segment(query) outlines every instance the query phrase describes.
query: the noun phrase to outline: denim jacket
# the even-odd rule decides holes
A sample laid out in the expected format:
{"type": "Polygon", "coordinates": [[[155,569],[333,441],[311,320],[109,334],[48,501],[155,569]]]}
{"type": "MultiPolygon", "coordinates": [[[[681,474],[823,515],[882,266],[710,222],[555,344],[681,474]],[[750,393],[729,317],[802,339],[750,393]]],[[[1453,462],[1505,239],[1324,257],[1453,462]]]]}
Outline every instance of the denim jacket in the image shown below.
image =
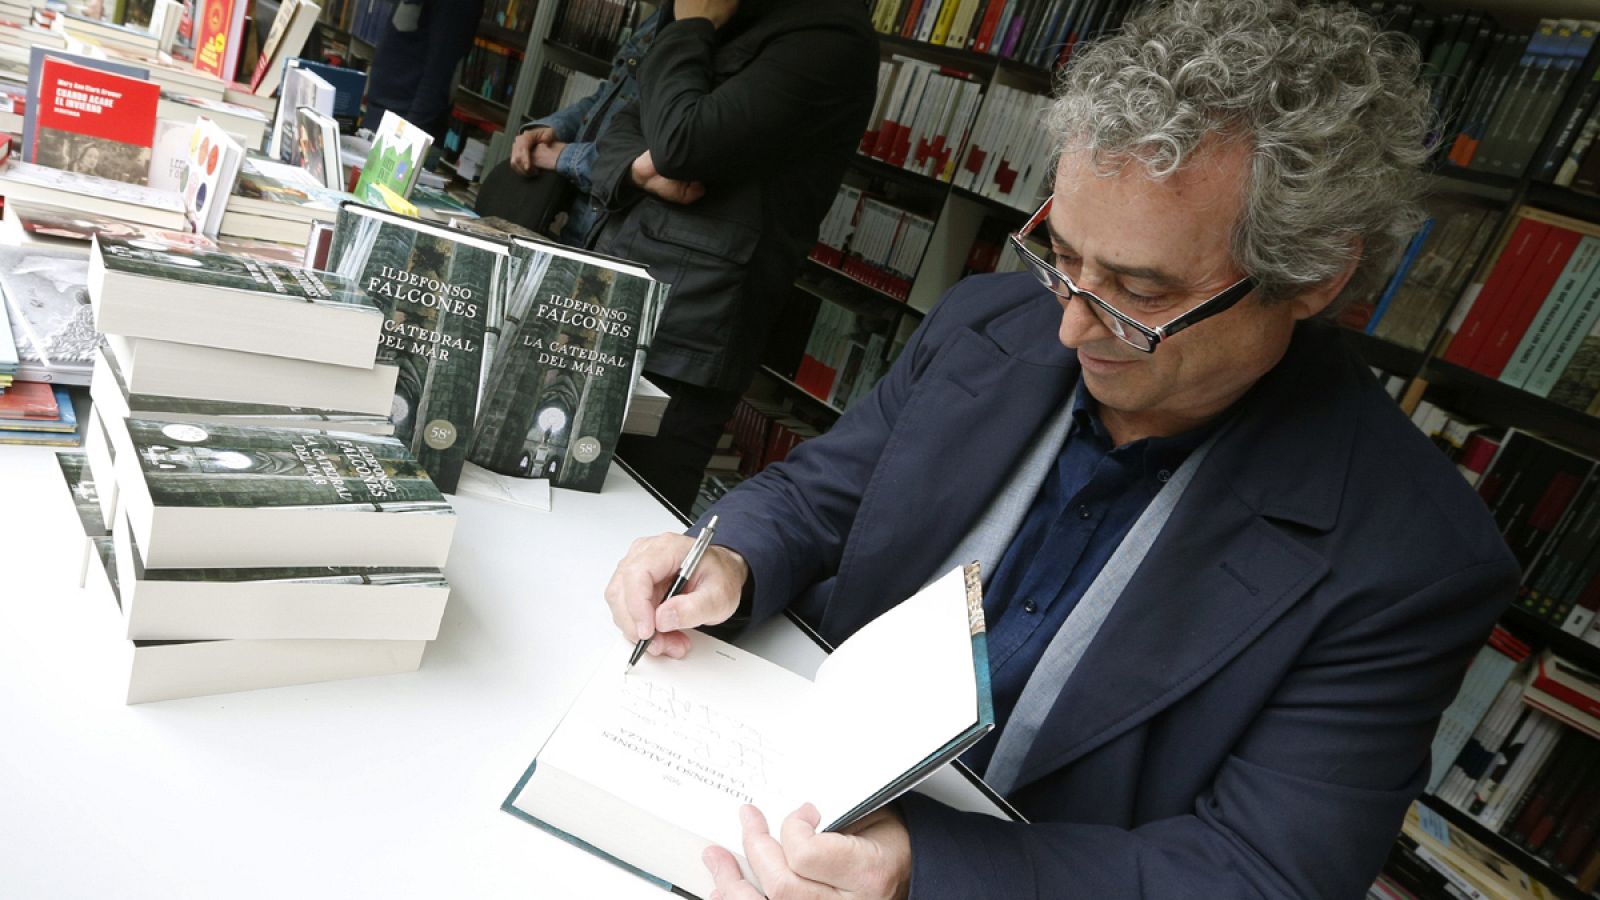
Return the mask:
{"type": "Polygon", "coordinates": [[[550,127],[555,131],[557,139],[566,143],[557,160],[555,171],[575,186],[576,194],[568,211],[568,220],[560,235],[562,241],[573,244],[585,244],[603,210],[590,200],[591,170],[595,156],[595,141],[607,128],[615,112],[637,97],[640,92],[637,77],[639,65],[655,36],[662,16],[659,12],[646,17],[622,45],[613,59],[609,76],[595,91],[564,108],[528,122],[521,130],[544,126],[550,127]]]}

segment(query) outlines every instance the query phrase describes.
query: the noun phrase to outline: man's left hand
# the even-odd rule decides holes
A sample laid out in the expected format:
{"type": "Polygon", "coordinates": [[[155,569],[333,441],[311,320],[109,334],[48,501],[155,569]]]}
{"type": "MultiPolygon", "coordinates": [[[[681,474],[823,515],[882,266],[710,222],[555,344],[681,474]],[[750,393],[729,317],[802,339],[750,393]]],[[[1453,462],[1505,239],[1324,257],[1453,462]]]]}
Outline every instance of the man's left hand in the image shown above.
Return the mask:
{"type": "Polygon", "coordinates": [[[777,900],[810,900],[814,898],[877,898],[899,900],[908,896],[911,867],[910,838],[902,818],[889,807],[862,819],[849,833],[819,832],[820,814],[809,802],[782,822],[779,841],[771,835],[765,817],[751,804],[740,809],[745,857],[766,893],[743,879],[735,857],[720,847],[708,847],[702,857],[717,884],[712,900],[757,900],[763,896],[777,900]]]}
{"type": "Polygon", "coordinates": [[[534,144],[531,153],[532,164],[535,169],[554,171],[561,154],[567,145],[565,142],[552,141],[534,144]]]}

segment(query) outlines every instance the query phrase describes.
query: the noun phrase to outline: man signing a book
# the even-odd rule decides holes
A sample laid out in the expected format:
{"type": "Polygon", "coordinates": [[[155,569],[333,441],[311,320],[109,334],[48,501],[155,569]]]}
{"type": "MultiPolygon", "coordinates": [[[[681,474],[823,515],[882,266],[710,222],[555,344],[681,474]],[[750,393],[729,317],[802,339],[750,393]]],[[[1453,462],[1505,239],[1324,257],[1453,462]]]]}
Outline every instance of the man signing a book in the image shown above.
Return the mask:
{"type": "MultiPolygon", "coordinates": [[[[691,540],[678,534],[637,541],[605,592],[620,631],[671,657],[686,653],[686,629],[796,610],[835,643],[961,561],[982,562],[996,729],[963,758],[1029,820],[1028,824],[966,814],[910,794],[850,834],[818,833],[815,810],[744,810],[744,855],[768,897],[1363,897],[1428,773],[1429,745],[1439,717],[1518,582],[1518,570],[1482,504],[1445,458],[1406,419],[1325,319],[1345,301],[1374,293],[1421,222],[1417,206],[1431,120],[1415,47],[1354,10],[1275,0],[1176,0],[1143,9],[1116,35],[1073,54],[1049,114],[1058,154],[1052,194],[1013,242],[1027,272],[963,280],[931,312],[877,388],[836,423],[715,505],[720,528],[688,591],[657,605],[691,540]]],[[[723,900],[760,896],[723,849],[705,852],[723,900]]]]}

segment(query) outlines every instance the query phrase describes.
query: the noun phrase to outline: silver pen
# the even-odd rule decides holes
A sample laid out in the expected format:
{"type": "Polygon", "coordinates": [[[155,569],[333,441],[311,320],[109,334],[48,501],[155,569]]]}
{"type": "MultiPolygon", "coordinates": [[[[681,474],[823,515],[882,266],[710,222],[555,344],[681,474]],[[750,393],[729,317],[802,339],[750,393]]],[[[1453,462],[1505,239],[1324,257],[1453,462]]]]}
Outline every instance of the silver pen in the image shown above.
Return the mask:
{"type": "MultiPolygon", "coordinates": [[[[664,603],[681,592],[692,577],[700,561],[710,544],[719,518],[714,514],[703,528],[681,564],[677,575],[663,599],[664,603]]],[[[645,652],[650,642],[650,637],[638,641],[631,654],[625,673],[633,667],[645,652]]]]}

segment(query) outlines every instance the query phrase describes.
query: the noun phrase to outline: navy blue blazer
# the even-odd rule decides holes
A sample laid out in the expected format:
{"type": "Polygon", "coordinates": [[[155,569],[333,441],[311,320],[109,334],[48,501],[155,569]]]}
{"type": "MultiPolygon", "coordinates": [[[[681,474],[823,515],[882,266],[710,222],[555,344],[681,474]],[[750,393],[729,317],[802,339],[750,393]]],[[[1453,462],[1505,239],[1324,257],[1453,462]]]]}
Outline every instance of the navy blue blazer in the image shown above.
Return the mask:
{"type": "MultiPolygon", "coordinates": [[[[1519,571],[1482,503],[1440,452],[1409,423],[1331,326],[1302,322],[1283,361],[1243,397],[1165,528],[1058,697],[1009,799],[1032,821],[1025,825],[957,812],[917,796],[901,802],[913,840],[912,897],[1361,898],[1384,859],[1408,805],[1426,782],[1430,739],[1469,662],[1516,589],[1519,571]]],[[[1066,402],[1077,377],[1076,357],[1056,340],[1059,304],[1026,274],[971,278],[954,287],[918,330],[884,380],[823,436],[809,441],[719,502],[719,539],[750,561],[757,621],[791,603],[835,643],[923,585],[979,516],[1050,412],[1066,402]]]]}

